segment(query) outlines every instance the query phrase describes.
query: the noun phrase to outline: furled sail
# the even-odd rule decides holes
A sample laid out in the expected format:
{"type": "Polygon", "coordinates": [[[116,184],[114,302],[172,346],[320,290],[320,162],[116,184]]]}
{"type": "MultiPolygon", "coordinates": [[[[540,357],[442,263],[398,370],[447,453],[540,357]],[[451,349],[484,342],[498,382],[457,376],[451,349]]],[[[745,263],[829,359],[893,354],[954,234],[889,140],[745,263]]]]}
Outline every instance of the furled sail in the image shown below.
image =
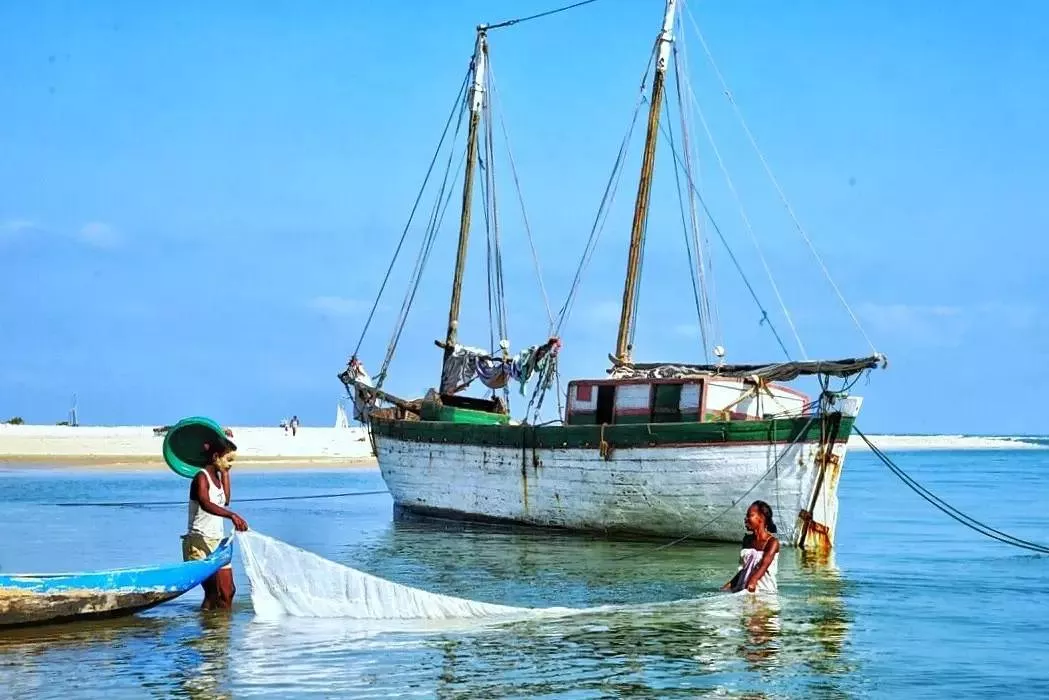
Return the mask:
{"type": "Polygon", "coordinates": [[[613,366],[608,372],[614,379],[664,379],[703,376],[746,377],[758,377],[766,381],[790,381],[804,375],[821,375],[845,377],[857,374],[867,370],[885,366],[888,358],[878,353],[864,358],[850,358],[838,360],[807,361],[761,364],[732,364],[710,365],[661,363],[624,363],[609,355],[613,366]]]}

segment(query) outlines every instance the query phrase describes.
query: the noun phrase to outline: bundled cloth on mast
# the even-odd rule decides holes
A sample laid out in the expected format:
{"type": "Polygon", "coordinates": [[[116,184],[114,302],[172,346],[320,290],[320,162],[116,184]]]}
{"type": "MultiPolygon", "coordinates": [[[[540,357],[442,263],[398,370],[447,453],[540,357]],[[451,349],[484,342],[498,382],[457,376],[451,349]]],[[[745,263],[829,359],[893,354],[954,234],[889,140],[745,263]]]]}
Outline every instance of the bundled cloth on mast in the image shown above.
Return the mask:
{"type": "Polygon", "coordinates": [[[489,389],[497,390],[506,387],[510,380],[518,381],[521,395],[525,395],[525,387],[530,378],[538,372],[542,372],[548,362],[555,357],[560,347],[560,339],[552,338],[543,344],[530,346],[515,355],[502,357],[492,355],[488,351],[473,347],[455,344],[445,361],[442,373],[441,394],[453,394],[463,390],[475,379],[479,379],[489,389]]]}

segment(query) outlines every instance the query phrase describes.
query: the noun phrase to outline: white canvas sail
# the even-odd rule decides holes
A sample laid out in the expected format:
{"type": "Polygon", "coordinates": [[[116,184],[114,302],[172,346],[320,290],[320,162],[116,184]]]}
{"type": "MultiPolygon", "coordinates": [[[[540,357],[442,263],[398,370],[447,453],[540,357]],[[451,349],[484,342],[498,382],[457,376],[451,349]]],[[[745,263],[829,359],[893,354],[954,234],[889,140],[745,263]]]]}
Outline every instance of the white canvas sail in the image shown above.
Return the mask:
{"type": "Polygon", "coordinates": [[[349,428],[349,420],[341,402],[337,403],[337,413],[334,428],[349,428]]]}

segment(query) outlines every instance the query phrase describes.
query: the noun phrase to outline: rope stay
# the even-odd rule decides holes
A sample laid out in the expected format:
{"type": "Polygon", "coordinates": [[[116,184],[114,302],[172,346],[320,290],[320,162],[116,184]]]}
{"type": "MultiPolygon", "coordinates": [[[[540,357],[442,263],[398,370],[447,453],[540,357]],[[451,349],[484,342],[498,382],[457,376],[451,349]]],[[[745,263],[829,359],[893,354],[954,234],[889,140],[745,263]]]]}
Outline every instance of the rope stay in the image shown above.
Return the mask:
{"type": "MultiPolygon", "coordinates": [[[[706,246],[701,241],[699,218],[696,208],[695,199],[686,188],[688,207],[688,221],[686,225],[679,171],[675,160],[675,189],[678,197],[695,304],[700,327],[705,362],[710,363],[711,344],[722,344],[719,329],[713,343],[707,338],[714,335],[711,296],[707,280],[707,261],[706,246]],[[693,263],[693,250],[696,259],[693,263]]],[[[683,37],[672,45],[675,86],[675,95],[678,105],[683,149],[685,156],[685,171],[687,181],[695,181],[693,162],[698,160],[690,135],[688,113],[682,98],[682,83],[687,84],[687,62],[679,59],[678,49],[680,44],[682,57],[684,53],[683,37]]],[[[668,99],[667,105],[668,121],[670,108],[668,99]]]]}
{"type": "MultiPolygon", "coordinates": [[[[682,192],[680,168],[675,160],[674,164],[675,192],[677,196],[692,288],[695,307],[700,333],[704,359],[706,363],[710,362],[711,345],[708,341],[709,334],[706,315],[703,311],[702,297],[706,297],[704,281],[696,279],[702,276],[702,253],[699,247],[696,232],[697,221],[695,214],[694,197],[688,192],[688,213],[690,221],[686,219],[685,197],[682,192]],[[696,254],[696,263],[693,259],[693,238],[697,239],[696,254]],[[699,266],[699,275],[697,275],[697,266],[699,266]]],[[[685,154],[686,177],[691,171],[691,157],[683,112],[681,117],[682,144],[685,154]]],[[[680,100],[680,86],[676,60],[675,62],[675,79],[677,96],[680,100]]],[[[666,129],[671,141],[670,148],[675,150],[672,124],[666,129]]],[[[664,111],[668,122],[670,122],[670,103],[668,99],[664,105],[664,111]]],[[[676,45],[673,52],[676,58],[676,45]]]]}
{"type": "MultiPolygon", "coordinates": [[[[523,224],[531,253],[537,281],[540,290],[548,320],[548,336],[554,336],[556,323],[551,307],[538,254],[527,213],[522,190],[511,147],[508,130],[501,109],[496,108],[500,102],[497,91],[494,73],[490,64],[488,74],[490,82],[489,98],[492,104],[492,113],[497,114],[514,187],[521,213],[523,224]]],[[[556,358],[552,358],[548,361],[557,389],[557,400],[558,416],[563,415],[563,408],[560,373],[558,372],[556,358]]],[[[536,388],[529,402],[529,411],[535,406],[534,422],[538,421],[538,414],[542,404],[542,394],[540,393],[536,404],[536,392],[540,392],[547,378],[540,376],[537,380],[536,388]]]]}
{"type": "Polygon", "coordinates": [[[686,83],[685,88],[691,105],[695,110],[727,186],[737,206],[742,223],[752,242],[758,257],[767,276],[773,292],[801,353],[802,359],[808,360],[809,356],[773,273],[757,237],[739,192],[736,187],[712,132],[703,110],[698,101],[690,83],[686,83]]]}
{"type": "MultiPolygon", "coordinates": [[[[509,336],[501,240],[498,214],[494,135],[494,120],[492,114],[492,75],[490,53],[489,49],[488,67],[485,73],[485,91],[483,97],[481,119],[484,131],[483,144],[484,157],[480,160],[479,165],[484,176],[481,180],[481,185],[488,256],[486,262],[487,271],[490,338],[490,347],[495,355],[498,341],[499,353],[504,359],[508,357],[508,348],[503,346],[503,341],[508,341],[509,336]]],[[[510,401],[509,385],[502,388],[504,405],[509,409],[510,401]]],[[[492,390],[493,397],[497,390],[492,390]]]]}
{"type": "MultiPolygon", "coordinates": [[[[455,156],[455,144],[462,129],[468,109],[467,98],[467,87],[474,69],[476,56],[472,56],[467,71],[427,174],[387,271],[379,293],[373,305],[372,316],[377,307],[394,266],[398,260],[403,244],[429,180],[434,165],[439,157],[452,121],[458,113],[458,118],[448,151],[443,177],[431,210],[412,272],[409,278],[409,283],[389,340],[383,362],[375,380],[375,388],[380,389],[383,385],[421,281],[422,273],[427,263],[437,235],[454,192],[448,183],[453,176],[452,164],[455,156]]],[[[352,357],[357,357],[371,321],[370,315],[352,357]]],[[[465,161],[465,151],[454,174],[456,178],[465,161]]]]}
{"type": "Polygon", "coordinates": [[[858,330],[873,352],[877,353],[877,349],[831,275],[823,260],[794,210],[745,119],[728,85],[715,60],[707,42],[687,4],[683,3],[690,21],[699,39],[708,60],[722,88],[723,92],[766,173],[793,223],[795,228],[805,242],[828,282],[858,330]]]}
{"type": "Polygon", "coordinates": [[[565,300],[559,311],[554,335],[559,334],[570,314],[578,295],[583,275],[596,249],[596,245],[607,223],[612,204],[614,200],[622,174],[627,150],[631,141],[641,108],[645,101],[646,85],[652,66],[657,47],[654,43],[640,83],[639,94],[631,120],[622,141],[604,190],[588,239],[565,300]]]}
{"type": "Polygon", "coordinates": [[[498,101],[498,94],[496,89],[494,73],[489,65],[489,74],[491,82],[491,97],[493,104],[493,111],[498,117],[504,145],[521,213],[523,223],[530,249],[542,298],[549,323],[549,331],[553,332],[555,322],[543,276],[540,262],[529,221],[518,174],[510,145],[510,140],[507,128],[501,110],[495,111],[494,106],[498,101]]]}
{"type": "Polygon", "coordinates": [[[452,107],[438,143],[412,207],[410,213],[380,287],[352,355],[358,355],[380,301],[388,283],[391,273],[398,258],[426,188],[447,136],[448,131],[457,112],[461,110],[471,71],[469,68],[465,75],[458,94],[452,107]]]}
{"type": "MultiPolygon", "coordinates": [[[[759,324],[768,326],[784,355],[791,361],[791,355],[774,325],[749,279],[707,204],[705,199],[699,192],[694,183],[690,180],[688,185],[696,199],[700,204],[711,226],[728,253],[730,259],[745,285],[751,297],[761,313],[759,324]]],[[[681,157],[675,149],[671,150],[676,162],[681,164],[681,157]]],[[[665,128],[662,132],[666,135],[665,128]]]]}
{"type": "MultiPolygon", "coordinates": [[[[388,345],[386,355],[376,380],[376,389],[381,388],[387,374],[420,284],[423,272],[429,259],[438,232],[443,222],[444,217],[455,191],[447,185],[452,175],[451,163],[454,157],[454,150],[450,150],[445,177],[435,202],[428,227],[424,237],[401,309],[388,345]]],[[[459,173],[462,169],[467,156],[465,148],[454,174],[454,179],[458,178],[459,173]]],[[[465,120],[461,118],[456,130],[457,137],[465,120]]],[[[464,101],[463,116],[468,112],[464,101]]]]}
{"type": "Polygon", "coordinates": [[[515,19],[508,20],[483,26],[487,29],[495,29],[507,27],[533,20],[543,18],[588,5],[598,1],[599,0],[582,0],[582,1],[543,12],[533,15],[515,19]]]}
{"type": "Polygon", "coordinates": [[[813,422],[820,416],[814,413],[791,442],[783,449],[763,475],[729,505],[699,527],[671,541],[652,549],[641,552],[625,555],[613,560],[618,561],[635,558],[663,550],[689,539],[701,535],[705,529],[719,520],[735,508],[773,473],[777,473],[779,464],[787,453],[806,435],[813,422]]]}
{"type": "Polygon", "coordinates": [[[954,520],[978,533],[1007,545],[1044,554],[1049,554],[1049,546],[1016,537],[981,522],[952,506],[915,480],[897,465],[864,434],[854,426],[853,430],[866,444],[885,466],[907,486],[927,502],[954,520]]]}
{"type": "MultiPolygon", "coordinates": [[[[592,258],[601,235],[607,223],[624,169],[626,154],[636,127],[641,108],[645,102],[645,91],[648,78],[654,63],[653,59],[658,47],[658,42],[654,42],[639,84],[639,92],[631,119],[618,151],[607,181],[584,248],[565,299],[558,313],[551,335],[555,336],[560,335],[561,330],[569,317],[577,299],[583,276],[592,258]]],[[[539,377],[529,402],[529,411],[534,407],[534,422],[538,422],[539,412],[547,391],[552,384],[550,374],[557,385],[559,416],[563,417],[562,397],[560,374],[557,369],[556,355],[548,363],[545,373],[539,377]]]]}
{"type": "MultiPolygon", "coordinates": [[[[713,250],[708,237],[700,226],[694,198],[689,194],[690,214],[694,218],[693,225],[694,232],[692,244],[700,261],[701,291],[705,291],[704,307],[715,341],[719,345],[723,345],[724,339],[717,302],[716,281],[713,263],[714,259],[713,250]],[[709,281],[704,281],[704,277],[709,277],[709,281]]],[[[674,44],[675,92],[680,111],[686,154],[691,155],[691,162],[700,162],[698,144],[690,138],[690,124],[695,124],[694,104],[683,100],[681,89],[682,82],[691,94],[691,81],[689,77],[688,48],[684,31],[678,33],[678,38],[674,44]],[[681,60],[676,52],[680,48],[681,60]]],[[[686,169],[689,180],[699,185],[699,169],[694,172],[686,169]]],[[[686,158],[686,166],[690,161],[686,158]]]]}

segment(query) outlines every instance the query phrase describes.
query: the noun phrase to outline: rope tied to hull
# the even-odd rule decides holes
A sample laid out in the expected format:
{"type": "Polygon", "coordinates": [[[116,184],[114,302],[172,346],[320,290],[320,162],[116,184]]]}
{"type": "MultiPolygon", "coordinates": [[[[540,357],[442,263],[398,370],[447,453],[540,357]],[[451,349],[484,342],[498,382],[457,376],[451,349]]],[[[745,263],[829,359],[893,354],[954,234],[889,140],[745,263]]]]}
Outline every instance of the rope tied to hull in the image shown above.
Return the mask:
{"type": "Polygon", "coordinates": [[[600,427],[599,442],[599,455],[606,461],[610,459],[611,453],[611,447],[605,438],[605,428],[607,424],[602,423],[600,427]]]}
{"type": "Polygon", "coordinates": [[[758,480],[731,503],[712,518],[696,529],[669,542],[649,550],[617,557],[614,561],[620,561],[635,558],[660,551],[702,534],[705,529],[719,520],[736,507],[766,480],[772,473],[778,473],[778,465],[796,444],[803,442],[817,416],[812,415],[804,426],[776,458],[773,463],[758,480]]]}

